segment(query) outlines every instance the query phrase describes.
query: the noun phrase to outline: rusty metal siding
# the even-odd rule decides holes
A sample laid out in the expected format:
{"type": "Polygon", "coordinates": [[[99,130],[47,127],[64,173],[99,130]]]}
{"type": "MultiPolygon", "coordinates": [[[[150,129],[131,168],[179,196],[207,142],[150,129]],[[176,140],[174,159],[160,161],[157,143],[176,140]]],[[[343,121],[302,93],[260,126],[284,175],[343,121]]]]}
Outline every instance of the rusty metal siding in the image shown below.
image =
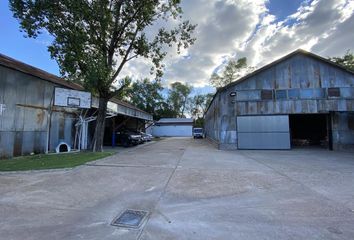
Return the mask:
{"type": "MultiPolygon", "coordinates": [[[[234,136],[236,131],[236,127],[233,123],[236,116],[258,115],[315,113],[344,112],[354,112],[354,74],[332,65],[324,61],[301,54],[297,54],[253,75],[239,83],[228,87],[217,93],[205,116],[205,129],[207,136],[218,142],[225,145],[232,145],[238,140],[234,136]],[[261,90],[266,89],[273,91],[273,99],[261,100],[261,90]],[[338,87],[340,92],[340,97],[332,97],[328,96],[328,88],[338,87]],[[286,97],[279,99],[275,98],[277,90],[285,91],[286,97]],[[298,94],[297,98],[290,95],[290,91],[298,94]],[[236,96],[230,96],[230,92],[235,92],[236,96]]],[[[346,142],[350,145],[352,140],[349,140],[351,134],[348,129],[337,133],[347,137],[333,139],[342,145],[346,142]]]]}
{"type": "Polygon", "coordinates": [[[73,137],[75,133],[75,128],[74,123],[76,120],[75,116],[73,116],[69,114],[64,114],[64,141],[68,143],[72,146],[74,145],[72,136],[73,137]]]}
{"type": "Polygon", "coordinates": [[[216,111],[218,102],[218,98],[216,97],[215,97],[204,117],[205,119],[204,123],[204,127],[206,135],[206,137],[215,140],[213,141],[218,141],[217,133],[218,131],[218,123],[219,117],[217,113],[216,115],[216,111]]]}
{"type": "Polygon", "coordinates": [[[59,134],[59,123],[60,113],[54,112],[53,111],[50,123],[50,138],[49,143],[50,149],[55,149],[59,142],[60,137],[59,134]]]}
{"type": "MultiPolygon", "coordinates": [[[[21,141],[21,146],[18,153],[14,153],[15,156],[21,155],[21,154],[25,155],[34,152],[35,144],[35,133],[33,132],[27,131],[25,132],[17,132],[18,134],[22,134],[21,138],[19,138],[19,141],[21,141]]],[[[38,143],[36,143],[36,148],[39,148],[38,147],[38,143]]],[[[39,149],[35,149],[37,150],[39,149]]]]}
{"type": "MultiPolygon", "coordinates": [[[[5,158],[33,153],[42,153],[46,150],[47,122],[48,109],[55,84],[15,70],[0,66],[0,104],[6,104],[6,109],[0,117],[0,158],[5,158]]],[[[62,133],[69,131],[62,136],[70,143],[72,142],[72,129],[69,130],[75,121],[72,116],[64,121],[62,128],[62,133]]],[[[59,137],[55,132],[51,137],[51,145],[50,150],[53,150],[59,140],[54,140],[54,136],[59,137]]],[[[54,123],[59,121],[59,119],[63,117],[62,114],[53,114],[52,119],[54,123]]],[[[59,109],[55,111],[73,111],[75,110],[59,109]]]]}
{"type": "Polygon", "coordinates": [[[75,131],[74,125],[76,121],[76,119],[75,115],[70,113],[54,111],[52,114],[50,128],[50,137],[49,150],[55,150],[55,149],[59,143],[59,142],[64,141],[70,145],[71,146],[73,146],[74,141],[73,143],[74,129],[75,131]]]}
{"type": "Polygon", "coordinates": [[[299,88],[303,89],[308,88],[317,88],[340,87],[354,87],[354,76],[348,72],[323,62],[304,56],[298,55],[284,61],[251,77],[245,81],[230,87],[234,90],[245,90],[268,89],[290,89],[299,88]]]}
{"type": "Polygon", "coordinates": [[[332,121],[332,133],[333,137],[334,149],[347,149],[351,148],[351,150],[354,146],[354,112],[350,113],[336,112],[338,113],[334,113],[332,121]]]}
{"type": "MultiPolygon", "coordinates": [[[[52,101],[54,89],[59,84],[76,89],[81,89],[81,87],[49,74],[42,71],[20,63],[19,69],[14,67],[7,67],[3,65],[4,61],[10,64],[9,60],[0,55],[0,104],[6,104],[6,110],[0,117],[0,158],[5,158],[33,153],[43,153],[46,149],[46,145],[48,126],[50,124],[50,129],[49,150],[53,151],[61,140],[65,141],[72,146],[75,132],[74,124],[77,120],[78,109],[57,107],[52,108],[52,114],[50,123],[48,121],[49,107],[52,101]],[[48,81],[43,80],[41,77],[46,76],[48,81]],[[35,70],[35,72],[28,73],[29,70],[35,70]]],[[[145,120],[152,120],[152,115],[142,111],[127,103],[118,101],[117,112],[121,114],[145,120]]]]}
{"type": "Polygon", "coordinates": [[[15,136],[16,132],[6,131],[0,131],[0,159],[3,158],[8,158],[13,156],[14,149],[15,143],[15,136]]]}

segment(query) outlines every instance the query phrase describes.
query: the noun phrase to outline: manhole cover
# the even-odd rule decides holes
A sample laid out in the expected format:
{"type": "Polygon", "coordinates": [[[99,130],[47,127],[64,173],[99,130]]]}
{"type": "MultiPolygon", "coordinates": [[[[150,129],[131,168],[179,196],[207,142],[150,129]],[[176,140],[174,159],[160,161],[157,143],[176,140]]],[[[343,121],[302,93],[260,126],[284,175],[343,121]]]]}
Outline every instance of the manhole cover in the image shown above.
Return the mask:
{"type": "Polygon", "coordinates": [[[144,221],[147,217],[148,216],[148,212],[147,211],[137,210],[133,210],[130,209],[126,210],[120,215],[116,218],[114,219],[111,225],[120,227],[133,228],[139,228],[144,221]]]}

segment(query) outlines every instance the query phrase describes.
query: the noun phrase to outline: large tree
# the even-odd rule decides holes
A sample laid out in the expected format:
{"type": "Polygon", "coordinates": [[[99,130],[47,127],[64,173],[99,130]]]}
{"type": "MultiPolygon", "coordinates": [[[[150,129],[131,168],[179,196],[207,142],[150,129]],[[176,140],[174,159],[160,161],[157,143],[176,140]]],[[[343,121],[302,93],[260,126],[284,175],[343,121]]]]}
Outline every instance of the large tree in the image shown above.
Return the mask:
{"type": "Polygon", "coordinates": [[[191,98],[189,110],[190,110],[191,117],[192,116],[197,119],[199,118],[203,118],[206,111],[214,95],[215,94],[209,93],[207,94],[198,94],[191,98]]]}
{"type": "Polygon", "coordinates": [[[145,79],[136,81],[131,84],[127,91],[127,96],[130,102],[139,108],[153,115],[155,119],[159,118],[157,111],[164,107],[162,105],[164,99],[161,92],[163,88],[160,81],[151,81],[146,78],[145,79]]]}
{"type": "Polygon", "coordinates": [[[338,64],[343,66],[348,69],[352,71],[354,71],[354,55],[349,49],[343,57],[334,57],[328,58],[332,61],[338,64]]]}
{"type": "Polygon", "coordinates": [[[162,61],[166,55],[166,49],[176,44],[177,50],[188,47],[196,40],[190,35],[196,27],[188,21],[181,21],[182,11],[179,0],[10,0],[10,7],[16,18],[20,20],[21,27],[26,33],[28,37],[36,38],[43,30],[50,34],[54,39],[48,48],[52,57],[58,62],[61,74],[69,80],[76,80],[99,98],[99,105],[94,136],[93,151],[102,151],[104,128],[108,100],[120,93],[124,90],[128,83],[120,75],[123,68],[130,60],[139,57],[149,59],[153,66],[152,70],[159,78],[162,74],[163,66],[162,61]],[[171,29],[162,26],[172,18],[171,29]]]}
{"type": "Polygon", "coordinates": [[[189,96],[192,90],[192,86],[188,85],[189,84],[184,84],[180,82],[175,82],[171,84],[169,91],[168,102],[176,113],[177,117],[185,117],[185,112],[187,108],[188,104],[189,99],[190,100],[189,96]]]}
{"type": "Polygon", "coordinates": [[[191,98],[190,105],[190,112],[191,116],[195,119],[194,126],[197,127],[204,127],[204,116],[214,96],[214,94],[213,93],[210,93],[206,94],[198,94],[191,98]]]}
{"type": "Polygon", "coordinates": [[[179,113],[174,109],[170,103],[171,102],[166,101],[162,101],[159,105],[154,114],[155,120],[158,120],[162,118],[177,118],[179,115],[179,113]]]}
{"type": "Polygon", "coordinates": [[[247,68],[247,58],[243,58],[235,59],[231,59],[226,65],[221,74],[213,73],[210,79],[210,84],[216,88],[220,88],[225,86],[241,77],[244,72],[249,71],[247,68]]]}

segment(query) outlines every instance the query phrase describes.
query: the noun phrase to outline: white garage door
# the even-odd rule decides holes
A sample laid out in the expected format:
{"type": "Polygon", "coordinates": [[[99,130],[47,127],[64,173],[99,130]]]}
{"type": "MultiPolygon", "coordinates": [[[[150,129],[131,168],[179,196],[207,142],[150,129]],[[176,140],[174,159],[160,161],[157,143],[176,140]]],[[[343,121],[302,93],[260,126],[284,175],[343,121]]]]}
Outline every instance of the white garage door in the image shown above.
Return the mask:
{"type": "Polygon", "coordinates": [[[167,126],[154,126],[153,129],[153,133],[151,133],[155,136],[164,137],[164,136],[169,137],[191,137],[192,135],[192,126],[180,125],[181,126],[175,125],[169,125],[167,126]]]}
{"type": "Polygon", "coordinates": [[[238,145],[238,149],[290,149],[289,117],[288,115],[277,115],[275,116],[243,116],[237,117],[237,127],[238,145]]]}

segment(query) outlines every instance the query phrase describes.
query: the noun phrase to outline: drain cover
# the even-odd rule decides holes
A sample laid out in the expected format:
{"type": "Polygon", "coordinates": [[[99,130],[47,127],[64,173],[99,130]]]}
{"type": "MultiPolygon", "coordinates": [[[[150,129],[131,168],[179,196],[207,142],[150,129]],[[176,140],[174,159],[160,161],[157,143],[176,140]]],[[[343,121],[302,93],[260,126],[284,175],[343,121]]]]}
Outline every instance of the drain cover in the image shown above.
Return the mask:
{"type": "Polygon", "coordinates": [[[127,210],[126,210],[120,215],[116,218],[115,218],[111,224],[111,225],[116,226],[130,228],[139,228],[143,222],[147,217],[148,216],[148,212],[147,211],[137,210],[133,210],[129,209],[127,210]]]}

